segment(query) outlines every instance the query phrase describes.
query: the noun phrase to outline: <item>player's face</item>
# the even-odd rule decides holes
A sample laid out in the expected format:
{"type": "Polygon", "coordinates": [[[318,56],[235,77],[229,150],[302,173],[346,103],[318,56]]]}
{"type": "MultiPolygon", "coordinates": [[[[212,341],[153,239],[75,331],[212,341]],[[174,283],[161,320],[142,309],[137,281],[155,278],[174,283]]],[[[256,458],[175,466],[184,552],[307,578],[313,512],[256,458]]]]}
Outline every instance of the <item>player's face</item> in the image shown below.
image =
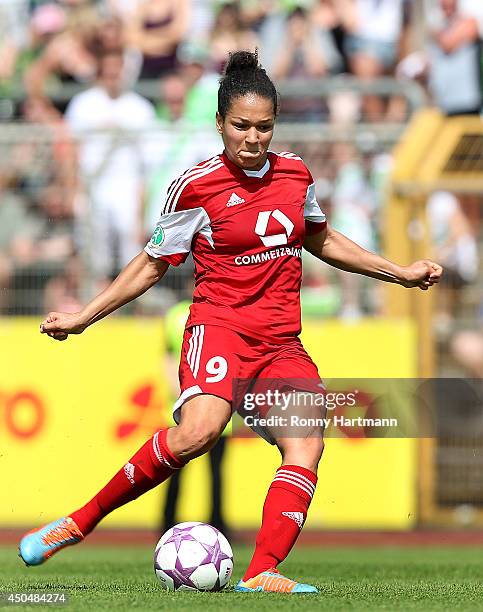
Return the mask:
{"type": "Polygon", "coordinates": [[[243,169],[252,170],[261,169],[266,162],[268,150],[273,134],[275,119],[273,104],[270,99],[253,94],[247,94],[233,100],[224,119],[217,113],[217,131],[221,134],[225,147],[226,154],[231,161],[243,169]]]}

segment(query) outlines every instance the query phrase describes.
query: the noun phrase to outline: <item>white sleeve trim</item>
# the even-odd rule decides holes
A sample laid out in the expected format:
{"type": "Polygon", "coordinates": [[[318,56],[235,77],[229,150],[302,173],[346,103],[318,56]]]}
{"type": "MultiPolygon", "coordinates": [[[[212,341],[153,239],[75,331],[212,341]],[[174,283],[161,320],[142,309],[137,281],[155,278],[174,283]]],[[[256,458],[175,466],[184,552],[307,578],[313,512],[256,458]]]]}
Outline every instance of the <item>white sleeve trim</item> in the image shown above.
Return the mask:
{"type": "Polygon", "coordinates": [[[157,258],[164,256],[190,252],[193,238],[197,233],[201,233],[208,241],[211,247],[214,248],[210,219],[204,208],[198,207],[197,208],[170,213],[162,214],[156,226],[153,236],[144,249],[151,256],[157,258]]]}
{"type": "Polygon", "coordinates": [[[304,218],[305,220],[317,223],[322,223],[326,221],[326,217],[320,208],[316,198],[315,191],[315,185],[313,182],[307,189],[304,210],[304,218]]]}

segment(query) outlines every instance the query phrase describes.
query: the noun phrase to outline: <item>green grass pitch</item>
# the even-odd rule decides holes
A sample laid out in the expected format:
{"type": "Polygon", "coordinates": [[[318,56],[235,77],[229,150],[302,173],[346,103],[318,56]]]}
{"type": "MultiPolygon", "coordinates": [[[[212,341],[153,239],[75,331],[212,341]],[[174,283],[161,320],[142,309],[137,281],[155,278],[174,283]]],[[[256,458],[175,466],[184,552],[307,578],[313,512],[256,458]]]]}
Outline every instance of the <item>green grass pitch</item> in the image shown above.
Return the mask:
{"type": "MultiPolygon", "coordinates": [[[[233,592],[234,581],[239,579],[249,558],[250,550],[244,547],[235,548],[235,569],[231,586],[219,593],[167,593],[158,586],[152,567],[152,549],[148,547],[99,547],[86,544],[64,551],[40,568],[26,568],[17,556],[15,547],[0,547],[0,591],[33,592],[40,590],[50,592],[68,592],[70,603],[60,609],[96,612],[104,610],[175,610],[179,612],[217,611],[294,610],[483,610],[483,553],[477,548],[328,549],[300,548],[292,553],[282,569],[288,576],[316,585],[321,591],[319,595],[240,594],[233,592]]],[[[24,610],[45,609],[45,606],[6,606],[1,609],[24,610]]]]}

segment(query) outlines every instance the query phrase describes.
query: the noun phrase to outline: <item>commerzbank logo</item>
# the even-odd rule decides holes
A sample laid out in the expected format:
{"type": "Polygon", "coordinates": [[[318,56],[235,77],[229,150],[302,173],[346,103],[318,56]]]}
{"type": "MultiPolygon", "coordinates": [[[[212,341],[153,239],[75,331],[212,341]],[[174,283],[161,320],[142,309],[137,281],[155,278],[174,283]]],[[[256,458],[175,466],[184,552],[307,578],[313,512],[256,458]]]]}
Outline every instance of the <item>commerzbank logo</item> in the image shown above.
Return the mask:
{"type": "Polygon", "coordinates": [[[265,247],[273,247],[287,244],[290,236],[294,228],[294,224],[292,222],[283,212],[278,209],[271,211],[263,211],[258,214],[258,216],[255,228],[255,232],[260,238],[265,247]],[[270,235],[266,235],[270,219],[270,217],[277,221],[283,231],[279,233],[270,235]]]}

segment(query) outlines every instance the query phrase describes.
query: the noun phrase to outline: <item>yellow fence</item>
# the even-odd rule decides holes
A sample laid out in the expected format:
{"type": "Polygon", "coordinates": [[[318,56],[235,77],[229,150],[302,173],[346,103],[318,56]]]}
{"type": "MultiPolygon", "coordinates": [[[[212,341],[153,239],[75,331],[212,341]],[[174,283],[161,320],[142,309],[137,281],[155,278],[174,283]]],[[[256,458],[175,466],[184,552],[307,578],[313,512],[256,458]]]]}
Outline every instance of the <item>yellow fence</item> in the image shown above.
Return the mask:
{"type": "MultiPolygon", "coordinates": [[[[151,434],[167,422],[170,411],[169,391],[162,360],[163,326],[161,321],[110,319],[63,343],[54,342],[38,333],[38,320],[5,319],[0,321],[0,469],[4,494],[0,508],[0,525],[35,525],[69,512],[81,505],[101,487],[151,434]]],[[[319,474],[319,485],[308,521],[309,528],[378,528],[407,529],[414,523],[416,507],[416,440],[329,439],[319,474]]],[[[415,377],[415,334],[408,322],[368,321],[349,326],[334,322],[305,325],[303,341],[324,377],[415,377]]],[[[259,439],[230,439],[224,467],[228,521],[235,528],[257,527],[263,500],[278,463],[277,451],[259,439]]],[[[207,520],[208,464],[203,457],[189,465],[182,483],[180,520],[207,520]]],[[[107,526],[156,527],[165,488],[161,487],[116,512],[103,523],[107,526]]]]}

